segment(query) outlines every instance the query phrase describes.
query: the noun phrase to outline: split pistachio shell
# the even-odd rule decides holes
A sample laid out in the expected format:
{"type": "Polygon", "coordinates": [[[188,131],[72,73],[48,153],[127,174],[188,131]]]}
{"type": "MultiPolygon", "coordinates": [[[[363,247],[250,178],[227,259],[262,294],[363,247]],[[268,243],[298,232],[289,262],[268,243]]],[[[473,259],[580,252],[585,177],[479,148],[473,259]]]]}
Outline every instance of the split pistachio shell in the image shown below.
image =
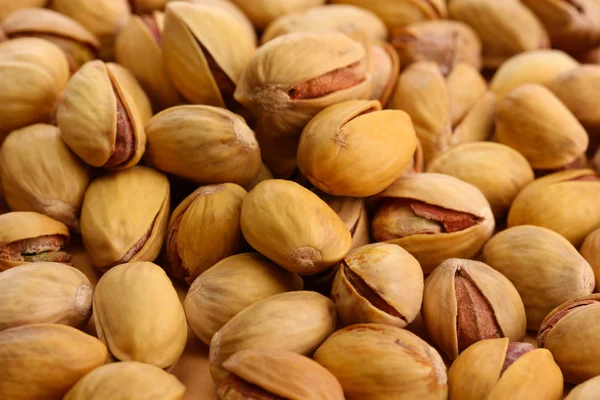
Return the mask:
{"type": "Polygon", "coordinates": [[[340,381],[347,400],[381,400],[393,398],[398,400],[419,399],[447,399],[448,394],[446,367],[436,350],[411,332],[400,328],[381,324],[359,324],[346,327],[334,333],[315,352],[314,359],[330,371],[340,381]]]}
{"type": "Polygon", "coordinates": [[[130,400],[135,398],[144,399],[181,400],[186,390],[184,385],[174,376],[155,366],[135,361],[122,362],[107,364],[94,370],[81,379],[67,394],[63,400],[130,400]]]}
{"type": "Polygon", "coordinates": [[[17,211],[33,211],[45,214],[65,224],[73,230],[79,231],[79,215],[85,192],[90,182],[90,169],[70,151],[61,138],[59,129],[50,125],[36,124],[10,133],[0,148],[0,178],[4,191],[4,196],[11,209],[17,211]]]}
{"type": "Polygon", "coordinates": [[[451,71],[448,76],[447,81],[450,105],[450,109],[453,127],[459,124],[469,112],[486,93],[487,89],[487,83],[477,69],[466,63],[458,63],[451,71]]]}
{"type": "Polygon", "coordinates": [[[511,398],[561,400],[563,392],[563,377],[560,369],[556,364],[550,352],[544,349],[538,349],[526,343],[510,343],[508,338],[482,340],[470,347],[458,357],[449,370],[448,374],[450,399],[477,400],[485,399],[490,400],[511,398]]]}
{"type": "Polygon", "coordinates": [[[467,113],[462,120],[454,129],[453,133],[454,139],[453,143],[467,143],[488,140],[492,135],[494,130],[496,106],[497,101],[495,95],[489,89],[473,106],[467,113]]]}
{"type": "Polygon", "coordinates": [[[545,227],[559,233],[567,239],[575,246],[579,247],[587,235],[600,226],[600,208],[598,201],[600,194],[600,180],[592,169],[579,169],[555,173],[536,180],[525,187],[514,200],[508,216],[508,227],[527,224],[545,227]]]}
{"type": "Polygon", "coordinates": [[[506,215],[514,199],[523,188],[534,180],[534,173],[528,162],[519,152],[499,143],[485,142],[476,142],[463,144],[453,148],[437,157],[429,164],[427,171],[450,175],[476,186],[484,195],[490,204],[493,213],[496,218],[501,218],[506,215]]]}
{"type": "Polygon", "coordinates": [[[7,16],[16,10],[24,8],[38,8],[45,7],[49,0],[5,0],[0,3],[0,22],[7,16]]]}
{"type": "Polygon", "coordinates": [[[154,116],[146,127],[148,139],[147,158],[154,167],[165,172],[200,183],[215,183],[232,182],[242,185],[252,182],[261,170],[261,153],[253,131],[248,126],[242,117],[225,109],[200,105],[190,105],[170,108],[154,116]]]}
{"type": "Polygon", "coordinates": [[[93,264],[100,270],[105,271],[118,264],[136,261],[154,261],[159,254],[165,234],[168,220],[170,192],[168,180],[163,174],[149,168],[139,166],[121,172],[108,174],[96,179],[89,187],[84,200],[81,219],[81,230],[84,244],[93,264]],[[143,198],[138,195],[144,193],[143,198]]]}
{"type": "Polygon", "coordinates": [[[470,258],[477,255],[494,230],[495,222],[489,204],[479,189],[452,176],[434,173],[407,174],[399,179],[375,198],[373,204],[376,211],[372,221],[372,232],[376,241],[383,241],[399,245],[413,255],[419,262],[425,273],[429,273],[447,258],[470,258]]]}
{"type": "Polygon", "coordinates": [[[99,340],[72,327],[58,324],[36,324],[9,329],[0,332],[0,374],[2,378],[0,382],[0,398],[15,400],[61,400],[68,390],[89,372],[105,363],[107,356],[107,349],[99,340]]]}
{"type": "Polygon", "coordinates": [[[245,253],[228,257],[215,264],[196,279],[192,284],[185,298],[184,307],[188,323],[195,335],[208,345],[216,332],[220,329],[232,318],[247,307],[259,301],[279,293],[303,289],[303,282],[297,274],[284,270],[258,253],[245,253]]]}
{"type": "Polygon", "coordinates": [[[118,265],[103,275],[97,285],[93,300],[94,315],[93,316],[99,339],[106,344],[111,355],[114,359],[122,361],[138,361],[154,365],[160,368],[169,368],[175,364],[183,352],[187,337],[187,326],[184,311],[174,287],[162,268],[150,262],[136,262],[118,265]]]}
{"type": "Polygon", "coordinates": [[[369,100],[379,100],[382,105],[386,105],[392,95],[400,73],[400,59],[395,49],[388,43],[384,41],[377,41],[371,48],[372,70],[371,68],[372,83],[369,100]]]}
{"type": "Polygon", "coordinates": [[[324,193],[317,193],[338,215],[342,220],[352,235],[352,239],[351,250],[370,243],[369,220],[365,200],[363,199],[351,197],[340,197],[328,195],[324,193]]]}
{"type": "Polygon", "coordinates": [[[112,76],[119,84],[122,87],[130,94],[139,112],[142,123],[144,125],[148,122],[153,115],[152,107],[148,97],[131,71],[117,63],[107,63],[106,65],[112,76]]]}
{"type": "Polygon", "coordinates": [[[594,286],[594,272],[588,263],[566,239],[554,232],[541,227],[525,225],[507,229],[497,234],[484,246],[482,256],[483,261],[507,277],[517,289],[523,301],[527,317],[527,328],[537,330],[540,326],[544,317],[554,308],[567,300],[592,293],[594,286]]]}
{"type": "Polygon", "coordinates": [[[259,3],[254,0],[233,0],[234,3],[248,16],[256,28],[260,30],[265,28],[274,20],[279,17],[290,13],[297,12],[324,5],[325,0],[261,0],[259,3]]]}
{"type": "Polygon", "coordinates": [[[218,8],[232,15],[239,23],[243,25],[247,35],[251,38],[254,43],[257,43],[257,33],[252,23],[246,14],[234,3],[228,0],[187,0],[192,2],[206,5],[214,8],[218,8]]]}
{"type": "Polygon", "coordinates": [[[146,138],[141,114],[132,95],[121,81],[115,77],[108,66],[97,59],[86,64],[73,75],[61,97],[57,110],[57,122],[60,129],[62,138],[72,151],[87,163],[96,167],[103,167],[114,170],[129,168],[137,164],[144,153],[146,138]]]}
{"type": "Polygon", "coordinates": [[[248,194],[244,200],[241,216],[241,227],[245,238],[251,246],[285,269],[304,275],[313,275],[321,272],[339,262],[349,250],[351,245],[351,234],[341,218],[322,200],[315,194],[296,183],[284,180],[268,180],[261,183],[248,194]]]}
{"type": "Polygon", "coordinates": [[[0,134],[5,134],[13,130],[38,122],[49,121],[57,100],[66,85],[69,78],[69,70],[67,58],[59,47],[45,40],[36,38],[19,38],[0,43],[0,70],[2,74],[0,81],[2,88],[0,95],[0,134]]]}
{"type": "Polygon", "coordinates": [[[298,149],[298,166],[311,183],[323,191],[336,196],[363,197],[375,195],[387,187],[401,175],[409,166],[416,148],[416,135],[409,116],[404,111],[390,110],[381,111],[381,104],[377,101],[355,100],[340,103],[327,108],[315,116],[308,124],[303,131],[298,149]]]}
{"type": "Polygon", "coordinates": [[[597,376],[586,381],[582,383],[573,389],[565,399],[566,400],[594,400],[600,397],[600,377],[597,376]]]}
{"type": "Polygon", "coordinates": [[[600,289],[600,229],[596,229],[589,234],[584,241],[580,249],[581,256],[583,256],[593,269],[596,281],[596,288],[600,289]]]}
{"type": "Polygon", "coordinates": [[[587,150],[589,139],[585,130],[564,104],[547,88],[538,84],[526,84],[518,87],[509,93],[498,105],[496,124],[496,136],[498,141],[515,149],[525,156],[533,169],[547,170],[558,169],[572,163],[587,150]]]}
{"type": "Polygon", "coordinates": [[[463,351],[474,343],[486,339],[505,337],[513,341],[522,341],[526,333],[526,318],[524,306],[517,290],[506,277],[486,264],[476,261],[455,258],[446,260],[430,274],[425,283],[422,314],[429,334],[435,343],[453,360],[463,351]]]}

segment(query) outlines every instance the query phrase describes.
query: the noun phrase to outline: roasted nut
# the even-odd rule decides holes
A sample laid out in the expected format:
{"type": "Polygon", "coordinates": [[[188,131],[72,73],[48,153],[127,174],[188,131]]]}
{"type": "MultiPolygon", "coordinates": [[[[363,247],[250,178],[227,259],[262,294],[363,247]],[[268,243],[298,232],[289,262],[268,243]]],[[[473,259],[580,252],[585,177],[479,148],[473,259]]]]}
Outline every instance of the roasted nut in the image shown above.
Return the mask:
{"type": "Polygon", "coordinates": [[[264,0],[258,3],[253,0],[232,0],[250,19],[256,28],[260,30],[266,28],[269,23],[281,16],[294,12],[302,11],[314,7],[322,6],[326,0],[264,0]]]}
{"type": "Polygon", "coordinates": [[[374,199],[375,212],[371,227],[374,239],[400,245],[418,260],[426,275],[448,258],[471,258],[478,254],[484,243],[491,237],[495,223],[489,204],[481,192],[475,187],[449,175],[430,173],[404,175],[374,199]]]}
{"type": "Polygon", "coordinates": [[[61,400],[67,391],[89,372],[105,363],[107,356],[107,349],[99,340],[72,327],[58,324],[36,324],[9,329],[0,332],[0,375],[2,379],[0,383],[0,398],[4,399],[25,400],[61,400]]]}
{"type": "Polygon", "coordinates": [[[600,229],[596,229],[589,234],[584,241],[580,249],[581,256],[583,256],[593,269],[596,282],[596,288],[600,289],[600,229]]]}
{"type": "Polygon", "coordinates": [[[469,64],[461,63],[454,66],[447,78],[448,91],[452,124],[453,127],[459,124],[475,106],[486,94],[487,90],[487,86],[486,82],[479,72],[469,64]]]}
{"type": "Polygon", "coordinates": [[[582,383],[573,389],[565,399],[566,400],[593,400],[597,399],[600,395],[600,377],[594,377],[582,383]]]}
{"type": "Polygon", "coordinates": [[[136,398],[141,399],[182,400],[186,390],[184,385],[174,376],[154,366],[139,362],[132,361],[107,364],[95,369],[80,380],[66,395],[63,400],[128,400],[136,398]]]}
{"type": "Polygon", "coordinates": [[[454,129],[453,134],[454,139],[452,143],[456,144],[489,140],[494,130],[496,106],[496,97],[491,91],[487,91],[472,107],[454,129]]]}
{"type": "Polygon", "coordinates": [[[345,224],[352,236],[352,242],[350,250],[370,243],[369,224],[365,201],[364,199],[349,197],[340,197],[328,195],[313,188],[313,191],[335,211],[345,224]]]}
{"type": "Polygon", "coordinates": [[[79,215],[85,192],[90,182],[90,168],[70,151],[61,138],[59,129],[50,125],[36,124],[10,133],[0,148],[0,176],[6,201],[13,211],[33,211],[45,214],[67,225],[71,229],[79,231],[79,215]]]}
{"type": "Polygon", "coordinates": [[[348,400],[381,400],[393,398],[398,400],[411,399],[447,399],[448,392],[446,367],[437,351],[411,332],[396,327],[380,324],[356,324],[333,333],[315,352],[314,359],[330,371],[340,382],[348,400]]]}
{"type": "Polygon", "coordinates": [[[509,279],[518,291],[525,307],[528,329],[537,330],[540,326],[544,317],[554,308],[567,300],[592,293],[594,286],[594,274],[591,267],[586,261],[568,241],[558,234],[545,228],[527,225],[510,228],[497,234],[484,246],[482,257],[484,262],[501,273],[509,279]]]}
{"type": "Polygon", "coordinates": [[[119,64],[115,63],[107,63],[106,65],[112,76],[121,87],[131,95],[133,101],[137,107],[143,124],[144,125],[148,122],[153,115],[152,107],[148,97],[131,71],[119,64]]]}
{"type": "Polygon", "coordinates": [[[92,182],[86,193],[82,209],[81,222],[81,231],[84,245],[93,264],[101,271],[105,271],[119,264],[136,261],[154,261],[159,254],[167,228],[170,192],[168,179],[153,169],[138,166],[121,172],[104,175],[92,182]]]}
{"type": "Polygon", "coordinates": [[[422,313],[429,335],[452,361],[467,348],[480,340],[505,337],[513,341],[522,341],[526,333],[526,318],[524,306],[517,290],[510,281],[499,272],[481,262],[454,258],[446,260],[429,275],[425,282],[422,313]]]}
{"type": "Polygon", "coordinates": [[[23,264],[35,262],[52,262],[69,263],[71,255],[61,250],[69,243],[69,229],[63,224],[44,215],[33,212],[10,212],[0,216],[0,272],[23,264]]]}
{"type": "Polygon", "coordinates": [[[45,7],[49,0],[5,0],[0,3],[0,22],[7,16],[16,10],[23,8],[38,8],[45,7]]]}
{"type": "Polygon", "coordinates": [[[520,398],[558,400],[562,399],[563,389],[563,377],[550,352],[543,349],[537,349],[529,343],[514,342],[510,343],[508,338],[483,340],[471,346],[458,357],[449,370],[448,375],[450,398],[469,400],[520,398]]]}
{"type": "Polygon", "coordinates": [[[184,311],[173,285],[163,270],[157,265],[147,262],[138,262],[122,264],[111,269],[100,278],[93,298],[94,320],[99,339],[106,344],[112,358],[122,361],[138,361],[154,365],[161,368],[169,368],[175,364],[183,352],[187,336],[187,326],[184,311]]]}
{"type": "Polygon", "coordinates": [[[249,37],[252,39],[253,43],[257,43],[257,33],[252,23],[248,17],[237,5],[232,2],[228,0],[187,0],[196,3],[203,4],[209,6],[213,8],[218,8],[232,15],[239,23],[243,25],[247,35],[249,37]]]}

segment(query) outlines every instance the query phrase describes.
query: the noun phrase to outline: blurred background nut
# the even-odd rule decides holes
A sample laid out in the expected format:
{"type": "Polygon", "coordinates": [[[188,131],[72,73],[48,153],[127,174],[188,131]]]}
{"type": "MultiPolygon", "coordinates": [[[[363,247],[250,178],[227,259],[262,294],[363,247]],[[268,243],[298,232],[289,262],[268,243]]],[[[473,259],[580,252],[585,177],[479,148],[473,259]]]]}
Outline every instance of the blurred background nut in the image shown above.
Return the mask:
{"type": "Polygon", "coordinates": [[[124,90],[129,93],[139,112],[142,123],[144,126],[150,119],[153,115],[152,106],[149,98],[131,71],[119,64],[113,62],[105,63],[112,76],[124,90]]]}
{"type": "Polygon", "coordinates": [[[484,340],[476,343],[463,352],[456,360],[450,368],[448,373],[450,398],[470,400],[510,398],[533,398],[553,400],[562,400],[563,388],[563,377],[550,352],[543,349],[537,349],[531,343],[509,342],[508,338],[484,340]]]}
{"type": "Polygon", "coordinates": [[[261,167],[261,168],[259,173],[254,180],[244,185],[243,186],[246,191],[250,191],[251,190],[255,187],[261,182],[265,180],[272,179],[274,178],[272,173],[268,167],[263,163],[262,162],[261,167]]]}
{"type": "Polygon", "coordinates": [[[594,400],[600,396],[600,377],[597,376],[586,381],[582,383],[573,389],[564,400],[594,400]]]}
{"type": "MultiPolygon", "coordinates": [[[[477,69],[466,63],[458,63],[450,72],[447,78],[448,92],[450,103],[450,110],[452,122],[452,127],[457,126],[487,93],[487,86],[486,82],[477,69]]],[[[482,138],[483,141],[488,138],[482,138]]]]}
{"type": "Polygon", "coordinates": [[[600,289],[600,228],[591,232],[585,239],[580,249],[581,256],[583,256],[593,269],[596,281],[596,288],[600,289]]]}
{"type": "Polygon", "coordinates": [[[138,14],[142,15],[148,13],[150,13],[155,10],[161,10],[165,7],[167,3],[174,0],[129,0],[130,7],[132,12],[138,14]]]}
{"type": "Polygon", "coordinates": [[[8,15],[16,10],[23,8],[38,8],[45,7],[49,0],[2,0],[0,3],[0,22],[8,15]]]}
{"type": "Polygon", "coordinates": [[[326,0],[262,0],[258,1],[254,0],[232,0],[250,19],[256,28],[261,30],[267,27],[267,25],[280,16],[309,9],[313,7],[322,6],[326,0]]]}
{"type": "Polygon", "coordinates": [[[370,47],[371,57],[371,69],[372,81],[371,90],[368,98],[371,100],[379,100],[384,107],[387,104],[392,94],[398,79],[400,70],[400,59],[395,49],[388,43],[384,41],[377,41],[370,47]]]}
{"type": "Polygon", "coordinates": [[[11,209],[17,211],[33,211],[45,214],[65,224],[72,230],[79,231],[79,216],[85,192],[91,179],[89,167],[73,154],[61,139],[59,129],[54,126],[43,124],[35,124],[9,134],[0,149],[0,178],[6,200],[11,209]]]}
{"type": "Polygon", "coordinates": [[[499,272],[481,262],[454,258],[445,261],[430,274],[425,283],[422,314],[429,334],[436,344],[453,360],[468,347],[480,340],[505,337],[513,341],[522,341],[526,333],[526,318],[524,306],[517,290],[510,281],[499,272]]]}
{"type": "Polygon", "coordinates": [[[533,330],[539,329],[543,319],[551,310],[567,300],[592,293],[595,284],[593,270],[587,262],[567,240],[560,235],[552,231],[541,227],[525,225],[509,228],[499,233],[490,239],[483,249],[482,258],[484,262],[501,273],[509,279],[518,291],[524,304],[527,317],[527,328],[533,330]]]}
{"type": "MultiPolygon", "coordinates": [[[[451,141],[455,144],[467,143],[488,140],[493,136],[495,120],[496,104],[496,97],[489,89],[477,100],[458,123],[456,123],[453,132],[454,141],[451,141]]],[[[462,109],[454,107],[457,111],[462,109]]],[[[457,83],[463,83],[462,79],[457,83]]],[[[468,87],[463,88],[469,91],[468,87]]]]}

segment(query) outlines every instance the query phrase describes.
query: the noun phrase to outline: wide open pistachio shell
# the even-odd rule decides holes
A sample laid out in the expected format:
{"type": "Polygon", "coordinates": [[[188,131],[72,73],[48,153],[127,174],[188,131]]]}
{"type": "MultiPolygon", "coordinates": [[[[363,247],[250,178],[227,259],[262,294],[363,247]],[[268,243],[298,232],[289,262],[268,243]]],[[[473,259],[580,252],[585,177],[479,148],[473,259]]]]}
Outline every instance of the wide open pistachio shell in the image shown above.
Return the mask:
{"type": "Polygon", "coordinates": [[[24,8],[38,8],[45,7],[49,0],[3,0],[0,4],[0,22],[7,16],[16,10],[24,8]]]}
{"type": "Polygon", "coordinates": [[[145,399],[178,400],[183,399],[186,388],[176,377],[155,366],[135,361],[127,361],[104,365],[94,370],[78,381],[76,385],[71,388],[63,400],[118,400],[145,399]]]}
{"type": "Polygon", "coordinates": [[[559,172],[540,178],[532,182],[523,189],[514,200],[509,213],[507,222],[509,227],[526,224],[545,227],[559,233],[567,239],[575,246],[579,247],[587,235],[600,226],[600,205],[598,201],[600,194],[600,179],[593,170],[584,169],[559,172]]]}
{"type": "Polygon", "coordinates": [[[93,300],[94,315],[93,316],[98,336],[107,346],[111,356],[120,361],[140,361],[162,368],[169,368],[175,364],[183,352],[187,336],[187,327],[184,311],[173,285],[163,270],[155,264],[148,262],[136,262],[118,265],[102,276],[96,287],[93,300]]]}
{"type": "Polygon", "coordinates": [[[0,330],[38,323],[51,323],[62,324],[82,328],[89,319],[92,312],[92,299],[93,289],[87,277],[77,269],[60,263],[40,262],[19,266],[0,273],[0,330]]]}
{"type": "Polygon", "coordinates": [[[392,95],[400,73],[400,59],[395,49],[388,43],[384,41],[377,41],[371,47],[371,62],[372,66],[371,70],[372,80],[371,90],[368,98],[371,100],[379,100],[382,105],[386,105],[392,95]]]}
{"type": "Polygon", "coordinates": [[[374,239],[400,245],[417,259],[426,275],[448,258],[471,258],[477,255],[494,230],[495,222],[489,204],[482,193],[474,186],[448,175],[434,173],[407,174],[399,179],[374,199],[375,212],[371,227],[374,239]]]}
{"type": "Polygon", "coordinates": [[[452,258],[445,261],[430,274],[425,283],[422,314],[429,334],[433,340],[445,353],[452,360],[471,345],[481,340],[506,337],[512,341],[522,341],[526,333],[526,316],[524,306],[517,290],[506,277],[486,264],[476,261],[452,258]]]}
{"type": "Polygon", "coordinates": [[[496,123],[496,136],[498,141],[515,149],[525,156],[534,169],[546,170],[559,169],[573,162],[585,152],[588,146],[589,139],[585,130],[564,104],[547,88],[538,84],[524,84],[511,91],[498,105],[496,123]]]}
{"type": "Polygon", "coordinates": [[[528,329],[538,330],[544,317],[554,308],[567,300],[592,293],[594,286],[594,274],[589,264],[566,239],[554,232],[541,227],[525,225],[507,229],[497,234],[484,246],[482,256],[483,261],[501,273],[509,279],[518,291],[525,307],[528,329]]]}
{"type": "Polygon", "coordinates": [[[105,363],[107,356],[107,349],[99,340],[72,327],[58,324],[35,324],[10,329],[0,332],[0,374],[2,378],[0,382],[0,398],[15,400],[61,400],[67,391],[89,372],[105,363]]]}
{"type": "Polygon", "coordinates": [[[26,263],[46,261],[68,263],[71,255],[61,250],[68,244],[70,236],[68,228],[63,224],[44,215],[33,212],[10,212],[0,216],[0,272],[26,263]]]}
{"type": "Polygon", "coordinates": [[[349,197],[340,197],[328,195],[324,193],[313,190],[323,200],[335,211],[345,224],[352,236],[352,242],[350,250],[370,243],[369,219],[366,207],[366,203],[364,199],[349,197]]]}
{"type": "Polygon", "coordinates": [[[4,191],[4,197],[12,210],[21,211],[33,211],[45,214],[64,223],[73,230],[79,230],[79,216],[84,195],[90,180],[90,168],[74,155],[61,139],[59,129],[50,125],[36,124],[10,133],[0,148],[0,178],[4,191]]]}
{"type": "Polygon", "coordinates": [[[257,29],[261,30],[265,28],[274,20],[279,17],[290,13],[303,11],[315,7],[322,6],[326,0],[262,0],[258,2],[254,0],[233,0],[233,2],[246,14],[257,29]]]}
{"type": "Polygon", "coordinates": [[[461,354],[452,365],[448,372],[449,393],[451,399],[478,400],[498,400],[511,398],[561,400],[563,392],[563,379],[561,371],[554,361],[551,353],[543,349],[536,349],[532,344],[515,342],[510,343],[508,338],[481,340],[470,347],[461,354]]]}
{"type": "Polygon", "coordinates": [[[528,162],[520,153],[505,145],[489,142],[475,142],[473,143],[466,143],[453,148],[437,157],[429,165],[426,171],[446,174],[456,177],[477,187],[484,195],[490,204],[493,213],[496,218],[501,218],[506,215],[515,197],[524,187],[534,180],[534,173],[528,162]]]}
{"type": "Polygon", "coordinates": [[[600,289],[600,229],[596,229],[589,234],[585,239],[580,249],[581,256],[583,256],[593,269],[596,281],[596,288],[600,289]]]}
{"type": "Polygon", "coordinates": [[[349,250],[351,243],[351,234],[341,218],[323,201],[315,194],[293,182],[284,180],[267,180],[259,184],[244,199],[241,216],[241,227],[245,238],[251,246],[285,269],[304,275],[313,275],[323,271],[340,261],[349,250]]]}
{"type": "Polygon", "coordinates": [[[100,270],[105,271],[118,264],[136,261],[154,261],[159,254],[167,228],[169,209],[170,190],[167,178],[159,172],[146,167],[139,166],[121,172],[108,174],[96,179],[87,190],[82,208],[81,229],[84,244],[93,264],[100,270]],[[144,194],[141,198],[140,193],[144,194]]]}
{"type": "Polygon", "coordinates": [[[381,110],[381,104],[377,101],[353,100],[330,106],[315,116],[303,130],[298,149],[298,167],[311,183],[323,191],[336,196],[365,197],[379,193],[404,173],[412,161],[417,142],[416,135],[410,118],[404,111],[390,110],[381,110]]]}
{"type": "Polygon", "coordinates": [[[582,383],[573,389],[564,400],[594,400],[600,397],[600,376],[597,376],[582,383]]]}
{"type": "Polygon", "coordinates": [[[446,367],[436,350],[411,332],[392,326],[380,324],[359,324],[346,327],[334,333],[315,352],[314,359],[330,371],[340,381],[347,400],[381,400],[393,398],[398,400],[419,399],[447,399],[448,392],[446,367]]]}
{"type": "Polygon", "coordinates": [[[448,6],[450,18],[465,23],[476,31],[482,42],[483,67],[497,68],[507,59],[518,53],[549,47],[548,35],[543,26],[533,13],[519,1],[508,0],[452,0],[448,6]]]}
{"type": "Polygon", "coordinates": [[[453,134],[453,143],[456,144],[490,140],[494,131],[496,105],[497,101],[494,93],[488,90],[472,107],[454,129],[453,134]]]}
{"type": "Polygon", "coordinates": [[[16,129],[38,122],[49,121],[57,100],[66,85],[69,78],[69,70],[67,58],[59,47],[45,40],[34,38],[19,38],[0,43],[0,84],[2,88],[0,95],[0,134],[4,134],[16,129]]]}
{"type": "Polygon", "coordinates": [[[209,344],[214,334],[220,329],[232,318],[247,307],[257,302],[273,295],[289,291],[302,290],[303,282],[297,274],[285,270],[270,261],[258,253],[245,253],[228,257],[217,263],[206,271],[193,282],[185,298],[184,307],[188,323],[196,336],[202,340],[205,344],[209,344]]]}
{"type": "Polygon", "coordinates": [[[450,104],[450,108],[452,123],[453,128],[460,123],[476,105],[481,98],[484,97],[487,91],[487,83],[477,69],[466,63],[459,63],[452,69],[447,78],[448,92],[450,104]]]}
{"type": "Polygon", "coordinates": [[[111,62],[106,64],[106,65],[112,76],[124,90],[129,93],[139,112],[142,123],[144,125],[148,122],[153,115],[152,106],[148,97],[144,90],[140,85],[135,76],[126,68],[119,64],[111,62]]]}
{"type": "Polygon", "coordinates": [[[167,231],[166,244],[166,263],[165,267],[173,276],[190,284],[201,274],[216,263],[228,257],[241,251],[243,244],[243,237],[240,225],[240,218],[242,203],[247,193],[243,188],[235,184],[227,183],[201,187],[188,196],[172,213],[167,231]]]}
{"type": "Polygon", "coordinates": [[[144,153],[146,141],[142,118],[132,95],[102,61],[96,60],[87,63],[73,75],[61,96],[56,115],[62,138],[72,151],[87,163],[95,167],[103,167],[114,170],[129,168],[137,164],[144,153]]]}

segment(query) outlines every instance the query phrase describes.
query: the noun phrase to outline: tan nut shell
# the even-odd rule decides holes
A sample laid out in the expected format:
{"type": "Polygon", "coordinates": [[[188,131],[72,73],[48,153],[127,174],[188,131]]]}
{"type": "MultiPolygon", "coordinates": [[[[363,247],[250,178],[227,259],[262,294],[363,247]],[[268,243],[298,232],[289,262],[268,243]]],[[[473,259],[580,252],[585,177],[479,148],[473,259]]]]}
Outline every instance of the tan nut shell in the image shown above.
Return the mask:
{"type": "Polygon", "coordinates": [[[0,148],[0,177],[4,191],[4,197],[12,210],[21,211],[33,211],[45,214],[64,223],[75,231],[79,230],[79,215],[85,192],[89,184],[91,172],[87,165],[74,155],[61,139],[59,129],[50,125],[36,124],[10,133],[0,148]]]}
{"type": "Polygon", "coordinates": [[[113,268],[103,275],[97,285],[93,300],[94,320],[99,339],[106,344],[110,353],[118,361],[139,361],[154,365],[160,368],[168,368],[175,364],[183,352],[187,337],[187,327],[184,311],[173,285],[163,270],[155,264],[147,262],[124,263],[113,268]]]}
{"type": "Polygon", "coordinates": [[[472,107],[467,113],[459,124],[455,128],[453,132],[454,140],[455,144],[489,140],[494,130],[496,105],[497,102],[496,97],[492,92],[488,90],[472,107]]]}
{"type": "Polygon", "coordinates": [[[400,59],[396,50],[388,43],[384,41],[376,41],[371,48],[371,58],[372,70],[371,68],[372,81],[371,90],[368,98],[371,100],[379,100],[382,105],[386,105],[392,95],[400,73],[400,59]]]}
{"type": "Polygon", "coordinates": [[[101,270],[107,270],[128,255],[127,262],[140,261],[153,261],[159,254],[167,228],[170,193],[169,182],[165,176],[150,168],[138,166],[121,172],[104,175],[93,182],[86,193],[83,205],[81,219],[81,230],[84,244],[93,264],[101,270]],[[127,254],[147,233],[150,229],[150,235],[144,245],[134,254],[127,254]],[[140,193],[144,194],[141,198],[140,193]]]}
{"type": "Polygon", "coordinates": [[[478,102],[487,93],[487,83],[477,69],[466,63],[458,63],[452,70],[447,77],[447,81],[450,104],[450,109],[453,127],[459,124],[478,102]]]}
{"type": "Polygon", "coordinates": [[[350,250],[370,243],[369,219],[366,207],[366,203],[364,199],[349,197],[340,197],[327,195],[322,192],[317,194],[335,211],[345,224],[352,236],[352,242],[350,250]]]}
{"type": "Polygon", "coordinates": [[[303,289],[303,281],[297,274],[284,270],[258,253],[244,253],[225,258],[207,270],[193,282],[185,298],[184,307],[188,323],[196,336],[206,344],[210,344],[213,335],[220,329],[232,318],[247,307],[259,301],[279,293],[303,289]]]}
{"type": "Polygon", "coordinates": [[[553,308],[570,299],[592,293],[594,286],[594,275],[591,267],[569,242],[557,233],[541,227],[525,225],[507,229],[497,234],[484,246],[482,256],[483,261],[507,277],[517,289],[523,301],[527,317],[527,327],[534,330],[538,329],[543,319],[553,308]]]}
{"type": "Polygon", "coordinates": [[[583,256],[593,269],[596,282],[596,288],[600,289],[600,229],[597,229],[589,234],[584,241],[580,249],[581,256],[583,256]]]}
{"type": "Polygon", "coordinates": [[[225,109],[200,105],[190,105],[170,108],[154,116],[146,127],[148,139],[147,157],[151,164],[160,170],[201,183],[217,183],[230,182],[245,184],[253,181],[260,172],[261,164],[260,150],[253,132],[241,117],[225,109]]]}
{"type": "Polygon", "coordinates": [[[315,194],[296,183],[284,180],[266,180],[255,187],[246,197],[242,206],[241,225],[244,236],[251,246],[285,269],[305,275],[314,275],[332,266],[341,260],[349,250],[351,243],[350,232],[338,215],[315,194]]]}
{"type": "Polygon", "coordinates": [[[428,400],[433,399],[440,400],[447,399],[448,390],[446,368],[440,356],[435,349],[409,331],[388,325],[378,324],[357,324],[339,330],[328,338],[315,353],[314,359],[329,370],[340,382],[348,400],[384,400],[392,398],[399,400],[418,399],[428,400]]]}
{"type": "Polygon", "coordinates": [[[594,377],[582,383],[573,389],[565,399],[566,400],[594,400],[600,397],[600,377],[594,377]]]}
{"type": "Polygon", "coordinates": [[[148,97],[131,71],[119,64],[113,62],[105,64],[113,77],[119,84],[122,87],[130,94],[139,112],[141,120],[144,126],[148,122],[153,115],[152,106],[148,97]]]}
{"type": "Polygon", "coordinates": [[[390,110],[381,110],[381,104],[377,101],[355,100],[339,103],[329,107],[317,114],[303,130],[298,149],[298,167],[311,183],[323,191],[336,196],[365,197],[374,195],[385,189],[403,173],[411,163],[417,144],[416,135],[410,118],[404,111],[390,110]]]}
{"type": "Polygon", "coordinates": [[[450,391],[450,397],[463,400],[498,400],[510,398],[531,399],[536,398],[552,400],[561,400],[563,391],[563,384],[562,373],[554,361],[551,353],[543,349],[535,349],[521,356],[500,375],[506,356],[509,342],[508,338],[480,340],[468,348],[458,357],[449,370],[448,375],[450,391]]]}
{"type": "Polygon", "coordinates": [[[7,16],[16,10],[23,8],[38,8],[46,6],[49,0],[5,0],[0,3],[0,22],[7,16]]]}
{"type": "Polygon", "coordinates": [[[294,12],[305,10],[314,7],[322,6],[325,2],[325,0],[262,0],[258,2],[254,0],[232,0],[250,19],[256,28],[263,30],[270,23],[278,17],[294,12]]]}
{"type": "Polygon", "coordinates": [[[507,221],[509,227],[526,224],[545,227],[559,233],[577,247],[581,245],[587,235],[600,226],[600,208],[597,203],[600,195],[600,178],[592,181],[571,181],[574,179],[590,177],[595,179],[596,175],[593,170],[585,169],[578,169],[554,173],[536,180],[525,187],[516,197],[511,207],[507,221]]]}
{"type": "Polygon", "coordinates": [[[159,368],[148,364],[132,361],[109,364],[99,367],[80,380],[67,394],[63,400],[130,400],[136,398],[170,400],[182,400],[186,390],[184,385],[175,377],[159,368]]]}
{"type": "Polygon", "coordinates": [[[246,31],[248,36],[252,38],[253,42],[256,43],[258,39],[257,38],[257,33],[248,16],[234,3],[228,0],[188,0],[195,3],[203,4],[214,8],[218,8],[230,14],[235,17],[238,22],[243,25],[246,31]]]}
{"type": "Polygon", "coordinates": [[[0,398],[15,400],[61,400],[67,391],[89,372],[105,363],[107,356],[107,349],[99,340],[72,327],[58,324],[35,324],[10,329],[0,332],[0,374],[2,378],[0,382],[0,398]]]}

